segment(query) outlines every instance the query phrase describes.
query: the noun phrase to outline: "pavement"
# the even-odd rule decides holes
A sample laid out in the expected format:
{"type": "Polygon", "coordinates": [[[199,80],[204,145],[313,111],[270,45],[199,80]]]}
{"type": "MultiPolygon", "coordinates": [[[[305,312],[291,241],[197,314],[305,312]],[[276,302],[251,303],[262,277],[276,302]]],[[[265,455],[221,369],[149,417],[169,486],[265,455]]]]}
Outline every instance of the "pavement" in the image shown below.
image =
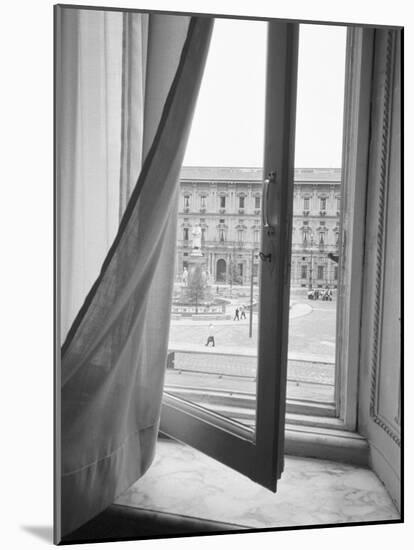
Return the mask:
{"type": "MultiPolygon", "coordinates": [[[[178,371],[195,372],[214,375],[222,375],[255,379],[257,372],[257,361],[256,357],[250,355],[217,353],[213,351],[209,351],[201,353],[188,352],[181,350],[179,351],[174,351],[174,370],[178,371]]],[[[334,364],[330,363],[315,362],[299,360],[288,358],[288,378],[305,382],[327,384],[334,384],[334,364]]],[[[215,348],[206,348],[212,350],[215,348]]]]}
{"type": "MultiPolygon", "coordinates": [[[[249,339],[249,312],[247,312],[247,319],[233,321],[234,310],[238,303],[232,303],[226,308],[231,315],[231,319],[209,320],[192,317],[184,317],[172,320],[171,324],[169,348],[172,351],[181,351],[208,354],[216,354],[253,357],[257,356],[257,340],[258,318],[257,313],[253,312],[252,331],[252,337],[249,339]],[[206,347],[205,344],[208,326],[211,322],[214,328],[216,347],[206,347]]],[[[323,307],[314,307],[307,303],[299,302],[293,302],[291,306],[289,318],[290,325],[290,339],[288,353],[288,360],[293,361],[303,361],[333,364],[335,360],[335,343],[331,333],[336,331],[329,330],[328,334],[322,330],[322,321],[327,322],[327,314],[333,319],[328,319],[328,323],[335,322],[335,317],[331,315],[337,311],[328,301],[323,307]],[[312,342],[312,346],[304,346],[306,342],[312,342]],[[298,323],[302,319],[303,329],[298,323]]]]}

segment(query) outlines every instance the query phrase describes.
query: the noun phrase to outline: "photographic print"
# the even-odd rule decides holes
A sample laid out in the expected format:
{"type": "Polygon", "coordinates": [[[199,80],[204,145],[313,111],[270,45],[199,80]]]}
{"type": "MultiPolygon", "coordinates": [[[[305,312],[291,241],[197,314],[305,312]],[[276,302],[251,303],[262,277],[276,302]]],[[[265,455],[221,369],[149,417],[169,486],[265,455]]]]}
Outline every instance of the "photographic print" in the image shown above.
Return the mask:
{"type": "Polygon", "coordinates": [[[402,363],[401,358],[401,199],[402,27],[283,19],[153,11],[142,5],[136,9],[60,5],[54,6],[56,289],[55,440],[55,544],[65,544],[240,533],[256,531],[401,522],[402,363]]]}

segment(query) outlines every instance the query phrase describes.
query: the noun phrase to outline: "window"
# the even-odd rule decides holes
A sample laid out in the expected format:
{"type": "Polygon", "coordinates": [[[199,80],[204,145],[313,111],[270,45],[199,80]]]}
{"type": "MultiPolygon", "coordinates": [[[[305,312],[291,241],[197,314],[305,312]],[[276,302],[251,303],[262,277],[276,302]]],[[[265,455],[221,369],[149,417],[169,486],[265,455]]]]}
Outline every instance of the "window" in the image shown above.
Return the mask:
{"type": "MultiPolygon", "coordinates": [[[[277,435],[283,423],[284,402],[282,398],[286,374],[286,351],[280,343],[283,337],[282,327],[288,324],[289,306],[281,290],[282,278],[289,261],[287,222],[292,212],[293,174],[287,172],[287,167],[293,165],[293,141],[294,93],[283,93],[276,99],[272,93],[265,94],[265,75],[266,61],[264,56],[254,64],[254,70],[261,62],[263,69],[263,113],[260,117],[267,129],[259,134],[266,135],[269,142],[265,149],[261,143],[261,160],[266,149],[263,171],[267,173],[274,169],[285,171],[284,188],[283,203],[273,201],[267,212],[271,224],[277,216],[281,221],[281,231],[262,234],[263,251],[275,245],[279,256],[272,261],[277,263],[278,269],[273,268],[274,264],[261,264],[256,285],[255,323],[253,328],[257,330],[259,316],[267,321],[261,324],[270,332],[266,337],[260,337],[260,349],[253,358],[256,382],[251,382],[255,392],[252,398],[253,425],[231,420],[228,414],[211,411],[202,396],[204,392],[196,392],[201,402],[193,397],[186,401],[183,391],[178,395],[177,390],[167,384],[160,430],[197,448],[273,490],[282,468],[282,442],[277,435]],[[264,116],[265,97],[269,98],[268,115],[264,116]],[[291,145],[280,150],[278,146],[284,140],[291,145]],[[264,289],[262,294],[258,285],[264,289]]],[[[274,61],[270,64],[268,85],[271,90],[280,79],[291,81],[295,72],[298,31],[298,24],[269,23],[269,55],[274,61]],[[282,56],[273,53],[284,51],[282,56]]],[[[215,258],[206,257],[206,266],[214,272],[209,274],[221,287],[227,282],[227,289],[217,287],[219,291],[234,292],[249,272],[254,263],[253,253],[245,260],[227,244],[215,258]]],[[[233,230],[234,225],[222,217],[217,227],[219,242],[223,242],[227,237],[225,232],[233,230]]],[[[207,307],[222,307],[221,303],[208,305],[201,298],[189,306],[186,313],[201,307],[205,316],[207,307]]],[[[240,296],[240,303],[243,307],[239,326],[248,328],[247,317],[248,299],[240,296]]],[[[229,82],[222,81],[222,88],[232,90],[229,100],[229,108],[234,101],[235,80],[233,76],[229,82]]],[[[262,32],[257,35],[266,48],[266,23],[248,21],[248,25],[262,25],[262,32]]],[[[242,85],[237,93],[242,93],[246,83],[245,75],[248,68],[244,61],[240,76],[242,85]]],[[[218,194],[218,208],[223,211],[226,207],[226,196],[218,194]]],[[[240,39],[240,48],[249,40],[250,32],[244,32],[240,39]]],[[[219,354],[217,349],[210,348],[208,356],[210,361],[219,354]]],[[[227,20],[216,20],[215,33],[220,26],[228,24],[227,20]]],[[[195,338],[199,339],[204,333],[199,324],[195,338]]],[[[240,132],[241,139],[251,139],[250,133],[240,132]]],[[[217,357],[217,361],[229,360],[227,355],[217,357]]],[[[238,206],[245,206],[245,201],[239,196],[238,206]]],[[[243,237],[244,228],[239,228],[238,238],[243,237]]],[[[202,276],[199,283],[192,284],[202,290],[202,276]]],[[[253,362],[251,353],[244,361],[253,362]]],[[[248,112],[255,109],[255,105],[249,105],[248,112]]],[[[258,140],[252,140],[253,147],[257,146],[258,140]]],[[[257,346],[258,339],[256,335],[253,343],[257,346]]],[[[221,127],[213,130],[221,132],[221,127]]],[[[231,22],[238,25],[243,22],[231,22]]]]}
{"type": "Polygon", "coordinates": [[[243,196],[239,196],[239,209],[244,209],[245,205],[245,197],[243,196]]]}
{"type": "Polygon", "coordinates": [[[187,210],[189,209],[190,205],[190,196],[188,195],[184,195],[184,209],[187,210]]]}
{"type": "Polygon", "coordinates": [[[243,229],[239,228],[237,231],[237,238],[239,243],[242,243],[244,239],[244,233],[243,229]]]}
{"type": "Polygon", "coordinates": [[[183,239],[184,241],[188,241],[189,239],[189,230],[186,226],[183,230],[183,239]]]}
{"type": "Polygon", "coordinates": [[[205,195],[201,195],[200,200],[200,208],[204,210],[206,207],[206,197],[205,195]]]}
{"type": "Polygon", "coordinates": [[[321,211],[325,211],[326,209],[326,205],[327,199],[325,197],[321,197],[320,200],[320,209],[321,211]]]}
{"type": "Polygon", "coordinates": [[[260,204],[261,202],[260,197],[261,196],[257,195],[255,197],[255,208],[256,210],[260,209],[260,204]]]}
{"type": "Polygon", "coordinates": [[[323,231],[320,231],[319,236],[319,243],[320,245],[324,245],[325,240],[324,239],[324,235],[325,235],[323,231]]]}
{"type": "Polygon", "coordinates": [[[338,279],[338,266],[335,265],[334,268],[334,280],[337,281],[338,279]]]}
{"type": "MultiPolygon", "coordinates": [[[[245,445],[240,442],[240,438],[253,442],[252,435],[249,436],[244,430],[239,427],[234,426],[230,427],[222,418],[218,419],[205,415],[205,411],[199,411],[194,418],[194,414],[191,421],[186,416],[184,421],[184,418],[178,410],[181,410],[177,403],[172,399],[168,404],[168,410],[165,416],[166,422],[168,422],[170,417],[170,413],[177,414],[177,418],[181,419],[177,422],[180,426],[182,421],[185,423],[192,422],[194,426],[197,425],[197,435],[191,435],[190,439],[191,439],[190,443],[209,454],[212,452],[206,447],[210,446],[205,442],[211,439],[215,441],[216,449],[225,449],[227,444],[231,446],[237,440],[234,447],[235,452],[231,453],[231,457],[226,450],[222,450],[222,461],[227,464],[231,464],[236,469],[245,473],[246,464],[243,462],[246,458],[234,458],[238,451],[243,449],[243,454],[256,453],[259,445],[257,443],[259,440],[263,442],[264,441],[258,433],[256,433],[256,442],[254,450],[249,444],[245,445]],[[210,426],[218,424],[216,423],[220,423],[227,435],[222,434],[216,439],[215,430],[210,426]],[[208,420],[209,428],[202,421],[202,417],[208,420]],[[233,441],[233,434],[237,433],[241,436],[233,441]],[[228,435],[230,432],[232,436],[228,435]]],[[[266,321],[271,318],[276,310],[278,313],[278,321],[272,319],[272,322],[280,323],[278,326],[280,330],[286,330],[286,311],[288,304],[283,300],[281,295],[278,295],[276,290],[277,286],[272,286],[272,277],[275,275],[270,273],[267,265],[264,261],[260,263],[261,270],[261,279],[263,288],[272,288],[275,290],[275,294],[270,300],[267,294],[267,302],[269,303],[264,302],[263,305],[268,314],[266,317],[266,321]]],[[[310,239],[311,248],[308,248],[308,255],[307,259],[308,265],[304,264],[301,268],[301,274],[305,279],[308,275],[311,281],[312,279],[312,273],[315,280],[315,267],[316,269],[316,278],[322,283],[324,282],[324,278],[327,274],[332,273],[332,269],[329,263],[325,265],[320,264],[321,259],[317,247],[312,247],[311,230],[304,227],[302,230],[302,238],[304,243],[307,243],[310,239]]],[[[260,423],[260,414],[262,414],[262,420],[269,417],[267,416],[262,408],[262,413],[259,413],[259,409],[263,406],[259,398],[256,404],[257,410],[257,422],[256,426],[261,430],[260,423]]],[[[352,414],[346,414],[347,418],[345,419],[341,411],[340,420],[344,420],[344,426],[351,428],[355,425],[352,421],[352,414]]],[[[270,161],[268,158],[265,163],[265,173],[269,172],[278,166],[278,161],[270,161]]],[[[266,123],[268,127],[266,135],[269,137],[275,130],[275,128],[279,128],[278,125],[272,125],[271,121],[267,119],[266,123]]],[[[289,209],[292,205],[284,203],[286,204],[280,206],[282,215],[289,215],[289,209]],[[287,208],[282,212],[282,206],[287,208]]],[[[262,249],[267,253],[266,245],[269,244],[267,239],[272,237],[264,235],[264,241],[262,249]]],[[[229,277],[229,274],[232,268],[231,264],[225,263],[226,277],[229,277]]],[[[323,197],[325,200],[320,202],[321,210],[326,210],[326,197],[323,197]]],[[[219,229],[220,240],[224,240],[224,228],[219,229]]],[[[193,414],[193,409],[189,404],[187,412],[193,414]]],[[[221,202],[221,197],[220,199],[219,206],[225,206],[225,201],[221,202]]],[[[277,376],[283,376],[283,372],[279,370],[277,376]]],[[[342,395],[341,398],[341,403],[347,402],[342,395]]],[[[282,263],[287,260],[283,257],[281,259],[282,263]]],[[[260,374],[259,376],[258,387],[260,387],[260,374]]],[[[280,156],[276,155],[277,158],[280,162],[280,156]]],[[[338,278],[338,272],[336,267],[336,275],[338,278]]],[[[228,262],[229,255],[225,257],[228,262]]],[[[278,365],[283,364],[278,360],[278,365]]],[[[282,245],[282,257],[284,252],[282,245]]],[[[278,334],[277,330],[272,334],[278,334]]],[[[278,76],[274,78],[280,78],[280,74],[278,76]]],[[[288,192],[293,193],[293,189],[288,192]]],[[[260,315],[265,315],[262,311],[260,315]]],[[[277,401],[272,403],[273,405],[278,402],[277,401]]],[[[283,272],[280,268],[279,273],[283,272]]],[[[278,358],[281,357],[279,352],[278,358]]],[[[284,200],[288,198],[284,196],[284,200]]],[[[309,207],[309,203],[305,205],[309,207]]],[[[275,238],[279,238],[278,234],[275,238]]],[[[342,268],[341,270],[341,278],[342,276],[342,268]]],[[[272,85],[270,80],[269,85],[272,85]]],[[[223,258],[224,256],[224,249],[223,250],[223,258]]],[[[351,311],[356,311],[356,308],[351,311]]],[[[282,107],[278,106],[280,110],[282,107]]],[[[259,475],[257,471],[255,474],[259,475]]],[[[289,141],[285,141],[286,144],[289,141]]],[[[352,309],[348,309],[349,312],[352,309]]],[[[273,347],[273,353],[275,350],[273,347]]],[[[263,373],[262,376],[266,376],[263,373]]],[[[278,109],[277,105],[275,108],[278,109]]],[[[338,377],[341,378],[342,375],[338,377]]]]}
{"type": "Polygon", "coordinates": [[[301,267],[301,277],[302,279],[306,279],[307,277],[307,266],[306,264],[302,264],[301,267]]]}
{"type": "Polygon", "coordinates": [[[310,200],[309,197],[304,197],[304,210],[308,211],[309,209],[310,200]]]}

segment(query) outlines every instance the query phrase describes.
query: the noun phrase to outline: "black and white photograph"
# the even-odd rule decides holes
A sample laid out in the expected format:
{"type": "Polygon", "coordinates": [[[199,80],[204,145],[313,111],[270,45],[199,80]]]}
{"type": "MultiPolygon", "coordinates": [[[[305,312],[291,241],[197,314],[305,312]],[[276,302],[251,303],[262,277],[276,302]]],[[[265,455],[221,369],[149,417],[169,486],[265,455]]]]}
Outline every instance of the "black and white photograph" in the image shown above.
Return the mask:
{"type": "Polygon", "coordinates": [[[55,542],[62,544],[226,533],[272,529],[401,521],[401,112],[402,28],[196,14],[57,5],[54,14],[55,33],[56,215],[59,355],[56,374],[55,542]]]}
{"type": "MultiPolygon", "coordinates": [[[[171,544],[172,548],[257,545],[319,548],[390,547],[392,542],[403,548],[410,491],[405,489],[405,394],[410,396],[404,370],[404,142],[405,68],[409,63],[407,20],[383,9],[359,16],[357,9],[324,14],[317,0],[314,9],[250,3],[229,6],[230,2],[106,2],[47,5],[48,59],[48,79],[29,54],[31,38],[26,40],[27,63],[11,62],[28,84],[14,89],[17,100],[37,116],[37,86],[49,86],[49,118],[34,126],[16,109],[16,125],[48,136],[50,181],[31,173],[32,157],[24,158],[25,145],[9,135],[21,148],[19,165],[32,186],[21,202],[36,214],[36,223],[24,231],[25,247],[14,245],[26,268],[13,270],[17,284],[15,312],[29,328],[29,337],[13,345],[12,354],[34,352],[33,358],[7,361],[26,387],[13,403],[25,411],[24,429],[14,428],[26,441],[15,460],[24,477],[19,499],[4,498],[19,515],[26,548],[36,545],[88,545],[171,544]],[[46,227],[51,236],[47,279],[50,301],[41,298],[42,254],[37,251],[36,230],[46,227]],[[41,342],[36,332],[44,322],[43,308],[50,313],[47,361],[38,360],[41,342]],[[27,514],[47,492],[49,523],[27,514]],[[34,422],[49,389],[48,425],[34,422]],[[38,304],[24,309],[25,293],[33,295],[38,304]],[[46,427],[54,441],[47,446],[39,433],[46,427]],[[44,485],[40,463],[50,479],[44,485]],[[49,386],[41,382],[48,367],[49,386]]],[[[13,227],[26,215],[7,200],[13,227]]],[[[22,38],[15,20],[15,43],[22,38]]]]}

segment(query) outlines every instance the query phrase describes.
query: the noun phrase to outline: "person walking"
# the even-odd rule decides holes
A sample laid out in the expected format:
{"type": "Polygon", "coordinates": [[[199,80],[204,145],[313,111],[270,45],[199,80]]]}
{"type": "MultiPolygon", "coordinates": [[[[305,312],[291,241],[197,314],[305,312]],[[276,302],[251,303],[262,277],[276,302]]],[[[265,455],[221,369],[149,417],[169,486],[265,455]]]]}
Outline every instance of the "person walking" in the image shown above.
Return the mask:
{"type": "Polygon", "coordinates": [[[210,342],[211,342],[213,347],[215,347],[215,342],[214,333],[215,333],[214,329],[214,325],[211,323],[210,322],[208,329],[208,337],[205,346],[209,346],[210,342]]]}
{"type": "Polygon", "coordinates": [[[239,309],[237,308],[236,307],[234,319],[232,320],[240,320],[239,317],[239,309]]]}
{"type": "Polygon", "coordinates": [[[243,305],[241,307],[240,305],[240,310],[241,314],[240,315],[240,319],[246,319],[245,309],[243,305]]]}

